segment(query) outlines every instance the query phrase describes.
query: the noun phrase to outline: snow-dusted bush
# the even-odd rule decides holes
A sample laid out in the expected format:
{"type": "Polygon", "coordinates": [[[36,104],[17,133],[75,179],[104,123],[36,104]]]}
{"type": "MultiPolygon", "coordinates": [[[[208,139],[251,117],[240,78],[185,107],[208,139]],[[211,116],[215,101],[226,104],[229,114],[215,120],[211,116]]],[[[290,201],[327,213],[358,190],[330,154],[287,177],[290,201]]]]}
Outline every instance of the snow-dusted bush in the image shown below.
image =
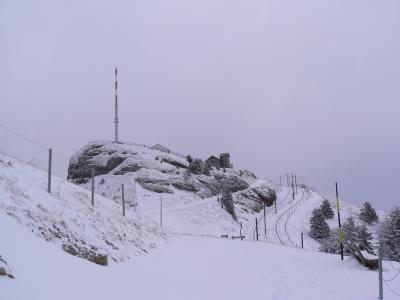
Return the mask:
{"type": "Polygon", "coordinates": [[[361,208],[360,211],[359,218],[363,221],[369,224],[378,221],[378,217],[376,212],[375,210],[369,202],[365,202],[361,208]]]}
{"type": "Polygon", "coordinates": [[[321,239],[326,238],[328,237],[330,233],[330,229],[328,225],[325,220],[325,217],[321,210],[322,209],[314,209],[312,213],[312,215],[310,219],[310,230],[309,235],[315,239],[321,239]]]}
{"type": "Polygon", "coordinates": [[[325,217],[325,218],[332,219],[334,215],[334,213],[330,204],[328,200],[326,199],[325,198],[321,205],[321,210],[325,217]]]}
{"type": "Polygon", "coordinates": [[[383,222],[380,227],[378,233],[379,239],[379,243],[383,257],[390,260],[400,261],[400,208],[395,208],[383,222]]]}
{"type": "Polygon", "coordinates": [[[340,245],[338,235],[338,230],[336,229],[334,229],[330,231],[329,236],[323,239],[319,240],[320,245],[320,249],[318,249],[322,252],[337,254],[341,253],[340,252],[340,245]]]}
{"type": "Polygon", "coordinates": [[[237,220],[237,217],[235,211],[234,205],[233,198],[231,193],[224,193],[224,194],[221,199],[222,205],[229,214],[231,214],[234,220],[237,220]]]}

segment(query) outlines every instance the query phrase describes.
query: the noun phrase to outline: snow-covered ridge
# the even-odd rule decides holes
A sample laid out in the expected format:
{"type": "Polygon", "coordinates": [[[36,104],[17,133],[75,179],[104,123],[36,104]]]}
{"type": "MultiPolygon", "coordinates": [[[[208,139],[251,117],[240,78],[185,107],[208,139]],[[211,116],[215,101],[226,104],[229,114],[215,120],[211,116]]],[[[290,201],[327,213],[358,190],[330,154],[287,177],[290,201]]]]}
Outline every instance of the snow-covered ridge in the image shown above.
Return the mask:
{"type": "Polygon", "coordinates": [[[47,193],[47,173],[40,170],[30,165],[16,160],[0,153],[0,218],[14,220],[36,235],[54,244],[69,253],[103,265],[112,262],[124,261],[139,254],[148,252],[166,239],[158,225],[146,218],[128,213],[126,217],[123,217],[121,207],[115,203],[99,195],[95,194],[95,207],[92,206],[90,192],[82,188],[55,176],[52,177],[52,194],[47,193]]]}

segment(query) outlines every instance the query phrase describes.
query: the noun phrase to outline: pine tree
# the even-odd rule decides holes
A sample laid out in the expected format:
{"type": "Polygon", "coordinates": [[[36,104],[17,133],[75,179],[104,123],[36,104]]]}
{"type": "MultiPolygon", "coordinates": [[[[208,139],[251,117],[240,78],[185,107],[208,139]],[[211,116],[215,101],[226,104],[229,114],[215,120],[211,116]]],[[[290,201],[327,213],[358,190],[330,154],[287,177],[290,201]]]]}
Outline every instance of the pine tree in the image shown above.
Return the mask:
{"type": "Polygon", "coordinates": [[[314,210],[310,219],[310,230],[309,235],[315,239],[323,239],[328,237],[330,233],[330,229],[327,223],[326,223],[324,215],[320,209],[314,209],[314,210]]]}
{"type": "Polygon", "coordinates": [[[230,214],[231,214],[234,220],[237,220],[237,215],[236,217],[234,205],[233,198],[231,193],[225,192],[221,199],[222,204],[226,211],[230,214]]]}
{"type": "Polygon", "coordinates": [[[189,168],[191,172],[191,173],[195,174],[199,174],[203,173],[204,168],[204,164],[202,160],[197,158],[196,158],[189,164],[189,168]]]}
{"type": "Polygon", "coordinates": [[[204,175],[209,176],[210,176],[210,172],[211,168],[209,164],[209,163],[206,162],[204,166],[203,173],[204,175]]]}
{"type": "Polygon", "coordinates": [[[370,233],[365,225],[361,225],[363,226],[358,226],[357,239],[357,244],[360,250],[362,250],[366,251],[371,254],[375,254],[374,253],[371,243],[372,238],[372,234],[370,233]]]}
{"type": "Polygon", "coordinates": [[[381,225],[378,231],[379,245],[381,249],[382,255],[385,259],[399,261],[400,263],[400,208],[395,208],[384,221],[381,225]]]}
{"type": "Polygon", "coordinates": [[[359,218],[363,221],[369,224],[378,221],[378,217],[375,210],[369,202],[365,202],[363,206],[361,207],[360,212],[359,218]]]}
{"type": "Polygon", "coordinates": [[[325,217],[326,218],[328,219],[332,219],[334,215],[334,213],[330,204],[328,200],[326,199],[325,198],[321,205],[321,210],[325,217]]]}
{"type": "Polygon", "coordinates": [[[357,243],[357,239],[358,229],[355,223],[355,221],[353,217],[349,217],[343,225],[343,236],[345,243],[355,244],[357,243]]]}

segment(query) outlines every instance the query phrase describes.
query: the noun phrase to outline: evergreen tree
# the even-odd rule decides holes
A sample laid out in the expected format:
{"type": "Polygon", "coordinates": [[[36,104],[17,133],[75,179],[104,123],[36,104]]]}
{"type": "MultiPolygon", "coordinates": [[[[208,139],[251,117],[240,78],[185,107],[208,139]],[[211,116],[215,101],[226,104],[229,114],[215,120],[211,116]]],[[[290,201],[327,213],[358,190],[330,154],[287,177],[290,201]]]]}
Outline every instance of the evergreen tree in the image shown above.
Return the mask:
{"type": "Polygon", "coordinates": [[[359,218],[363,221],[369,224],[378,221],[378,217],[375,210],[369,202],[365,202],[363,206],[361,207],[360,212],[359,218]]]}
{"type": "Polygon", "coordinates": [[[328,200],[326,199],[325,198],[321,205],[321,210],[325,217],[326,218],[328,219],[332,219],[334,215],[334,213],[330,204],[328,200]]]}
{"type": "Polygon", "coordinates": [[[345,243],[356,244],[357,242],[358,227],[356,226],[355,221],[353,217],[349,217],[343,225],[342,227],[343,231],[343,236],[345,243]]]}
{"type": "Polygon", "coordinates": [[[211,168],[209,164],[209,163],[206,162],[204,166],[203,173],[204,175],[209,176],[210,176],[210,172],[211,168]]]}
{"type": "Polygon", "coordinates": [[[191,173],[195,174],[199,174],[203,173],[204,168],[204,164],[202,160],[197,158],[196,158],[189,164],[189,168],[191,172],[191,173]]]}
{"type": "Polygon", "coordinates": [[[314,210],[310,219],[310,230],[309,235],[315,239],[321,239],[326,238],[328,237],[330,233],[330,229],[327,223],[326,223],[324,215],[320,209],[314,209],[314,210]]]}
{"type": "Polygon", "coordinates": [[[231,193],[225,192],[221,199],[222,204],[226,211],[230,214],[231,214],[234,220],[237,220],[237,215],[236,217],[234,205],[233,198],[231,193]]]}
{"type": "Polygon", "coordinates": [[[362,250],[366,251],[371,254],[374,254],[373,248],[371,244],[372,236],[372,234],[370,233],[365,225],[361,225],[363,226],[358,226],[357,241],[358,246],[360,250],[362,250]]]}
{"type": "Polygon", "coordinates": [[[381,225],[378,232],[379,244],[381,249],[382,255],[385,259],[399,261],[400,263],[400,208],[395,208],[384,221],[381,225]]]}
{"type": "Polygon", "coordinates": [[[187,160],[189,164],[193,162],[193,160],[191,156],[192,155],[188,155],[186,156],[186,160],[187,160]]]}

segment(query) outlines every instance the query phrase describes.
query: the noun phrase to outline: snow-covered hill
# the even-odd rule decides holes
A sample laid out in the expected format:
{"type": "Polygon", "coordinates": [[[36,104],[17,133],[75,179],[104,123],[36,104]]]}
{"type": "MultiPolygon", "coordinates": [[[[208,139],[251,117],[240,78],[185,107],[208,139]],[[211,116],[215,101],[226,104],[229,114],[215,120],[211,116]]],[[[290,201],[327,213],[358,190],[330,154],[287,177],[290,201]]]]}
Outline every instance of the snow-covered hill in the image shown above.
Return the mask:
{"type": "MultiPolygon", "coordinates": [[[[350,257],[346,257],[344,262],[340,261],[339,256],[317,252],[318,244],[306,238],[305,249],[300,249],[299,233],[308,231],[308,219],[313,209],[321,204],[323,197],[306,187],[299,188],[293,200],[290,187],[274,185],[264,179],[249,179],[248,188],[233,193],[238,217],[237,222],[221,206],[217,196],[203,197],[189,191],[175,190],[171,193],[157,193],[138,186],[137,200],[139,204],[135,212],[132,206],[126,217],[122,216],[120,199],[116,198],[112,200],[96,194],[94,208],[90,203],[90,191],[53,176],[53,194],[47,194],[47,173],[26,164],[1,154],[0,166],[0,270],[16,277],[0,276],[0,297],[8,300],[83,299],[135,298],[140,299],[332,299],[377,299],[377,274],[362,267],[350,257]],[[275,190],[277,197],[277,210],[274,206],[266,207],[266,236],[263,222],[263,210],[245,209],[257,203],[257,199],[246,200],[265,187],[275,190]],[[107,268],[88,262],[93,256],[107,255],[109,264],[107,268]],[[239,235],[241,222],[243,226],[242,233],[247,236],[245,241],[220,239],[222,234],[239,235]],[[161,196],[163,200],[163,233],[159,227],[161,196]],[[255,217],[259,222],[259,242],[255,242],[255,217]],[[70,255],[61,249],[72,252],[69,246],[76,250],[76,256],[82,256],[88,260],[70,255]]],[[[386,279],[393,277],[400,265],[385,262],[384,275],[386,279]]],[[[342,203],[343,216],[357,213],[356,207],[342,203]]],[[[102,175],[108,180],[114,180],[115,187],[120,184],[117,175],[102,175]]],[[[396,299],[388,291],[384,299],[396,299]]],[[[335,226],[334,219],[329,224],[335,226]]]]}
{"type": "MultiPolygon", "coordinates": [[[[133,256],[148,252],[166,239],[158,225],[147,218],[130,214],[123,218],[120,206],[99,195],[95,195],[95,206],[91,206],[91,197],[88,191],[67,181],[53,176],[52,193],[47,193],[47,173],[40,170],[30,165],[16,160],[0,153],[0,217],[5,223],[12,222],[19,223],[25,231],[30,232],[51,243],[56,247],[72,254],[102,265],[124,261],[133,256]]],[[[15,233],[7,226],[2,232],[12,237],[15,233]]],[[[2,255],[1,248],[4,244],[0,241],[0,253],[5,261],[9,261],[6,255],[2,255]]],[[[26,247],[26,255],[29,255],[29,247],[26,247]]],[[[16,270],[15,276],[19,276],[16,270]]]]}

